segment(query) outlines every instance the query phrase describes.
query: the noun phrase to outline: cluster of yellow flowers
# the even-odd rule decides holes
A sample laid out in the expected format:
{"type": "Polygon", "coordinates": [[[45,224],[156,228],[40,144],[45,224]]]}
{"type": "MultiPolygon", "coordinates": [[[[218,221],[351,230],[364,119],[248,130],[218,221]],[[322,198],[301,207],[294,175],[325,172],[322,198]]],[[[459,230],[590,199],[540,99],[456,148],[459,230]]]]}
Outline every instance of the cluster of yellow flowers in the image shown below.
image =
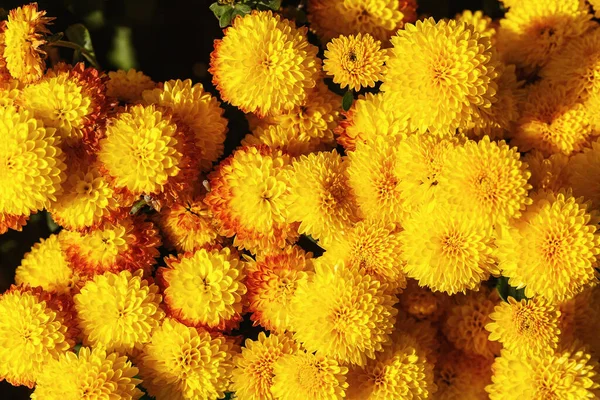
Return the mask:
{"type": "Polygon", "coordinates": [[[600,27],[584,0],[503,1],[508,10],[499,22],[469,10],[449,20],[419,19],[414,0],[307,0],[308,26],[322,42],[323,61],[304,28],[268,10],[237,17],[214,46],[209,69],[221,98],[246,113],[250,130],[238,148],[221,161],[228,124],[219,101],[199,84],[177,80],[157,84],[137,70],[104,73],[85,65],[45,64],[49,18],[33,4],[12,10],[0,29],[0,231],[22,228],[31,214],[46,209],[63,230],[35,244],[16,271],[16,285],[0,296],[0,380],[33,388],[33,400],[138,399],[146,392],[158,400],[238,398],[242,400],[374,399],[600,399],[600,290],[597,271],[600,249],[600,27]],[[348,110],[329,86],[361,93],[348,110]],[[325,251],[316,255],[299,246],[308,239],[325,251]],[[261,330],[239,329],[245,317],[261,330]]]}

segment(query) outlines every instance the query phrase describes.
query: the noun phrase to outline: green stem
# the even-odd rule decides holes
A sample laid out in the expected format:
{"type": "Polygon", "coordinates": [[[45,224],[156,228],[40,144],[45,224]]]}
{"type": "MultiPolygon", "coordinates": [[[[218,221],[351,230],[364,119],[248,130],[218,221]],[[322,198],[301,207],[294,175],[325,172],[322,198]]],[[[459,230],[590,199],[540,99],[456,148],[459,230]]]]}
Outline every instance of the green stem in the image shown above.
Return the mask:
{"type": "Polygon", "coordinates": [[[101,69],[96,59],[94,54],[89,52],[88,50],[81,46],[77,44],[68,41],[59,40],[51,43],[51,44],[60,47],[68,48],[72,49],[76,51],[80,51],[83,56],[87,59],[94,68],[101,69]]]}

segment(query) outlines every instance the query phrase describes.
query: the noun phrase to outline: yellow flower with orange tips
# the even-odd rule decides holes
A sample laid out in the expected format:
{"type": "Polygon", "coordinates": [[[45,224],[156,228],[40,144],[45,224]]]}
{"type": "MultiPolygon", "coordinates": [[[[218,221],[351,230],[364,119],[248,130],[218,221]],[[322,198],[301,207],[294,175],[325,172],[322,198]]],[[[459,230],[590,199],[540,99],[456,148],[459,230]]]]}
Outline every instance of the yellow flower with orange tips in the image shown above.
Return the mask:
{"type": "Polygon", "coordinates": [[[116,98],[121,101],[127,103],[131,103],[142,99],[142,93],[146,90],[150,90],[155,88],[156,84],[151,78],[140,71],[136,71],[135,69],[130,69],[126,71],[122,70],[112,71],[108,72],[108,79],[106,83],[107,95],[116,98]]]}
{"type": "Polygon", "coordinates": [[[268,11],[255,11],[243,18],[235,18],[231,26],[225,32],[223,39],[215,41],[214,51],[212,52],[209,72],[213,74],[213,82],[224,100],[246,112],[252,112],[259,116],[276,115],[302,105],[305,101],[310,90],[315,87],[320,71],[320,60],[316,57],[318,49],[307,41],[305,28],[296,28],[294,23],[268,11]]]}

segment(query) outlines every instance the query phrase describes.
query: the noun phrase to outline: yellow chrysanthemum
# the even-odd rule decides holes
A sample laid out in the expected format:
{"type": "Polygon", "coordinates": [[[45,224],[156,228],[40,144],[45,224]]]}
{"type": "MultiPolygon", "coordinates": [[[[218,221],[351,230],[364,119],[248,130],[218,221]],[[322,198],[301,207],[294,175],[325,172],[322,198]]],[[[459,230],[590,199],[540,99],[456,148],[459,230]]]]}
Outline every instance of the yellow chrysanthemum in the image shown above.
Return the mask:
{"type": "Polygon", "coordinates": [[[387,225],[379,220],[366,220],[357,223],[345,235],[341,235],[334,240],[331,245],[327,246],[326,251],[321,260],[325,263],[334,264],[340,260],[344,262],[345,267],[370,276],[382,284],[386,284],[390,290],[395,291],[406,287],[406,279],[402,270],[403,264],[401,256],[402,250],[400,236],[397,230],[393,226],[387,225]]]}
{"type": "MultiPolygon", "coordinates": [[[[439,325],[435,322],[424,320],[419,321],[409,316],[400,309],[398,314],[394,332],[392,335],[392,343],[397,338],[399,333],[407,334],[417,339],[418,344],[429,363],[433,365],[437,364],[438,356],[444,353],[440,353],[440,343],[447,344],[443,339],[439,330],[439,325]]],[[[397,304],[396,308],[400,308],[397,304]]]]}
{"type": "MultiPolygon", "coordinates": [[[[0,80],[0,107],[6,107],[10,106],[15,105],[15,101],[18,97],[20,93],[21,89],[21,85],[19,81],[11,79],[7,79],[5,80],[0,80]]],[[[0,49],[1,52],[1,46],[0,49]]]]}
{"type": "Polygon", "coordinates": [[[526,100],[523,104],[521,116],[517,122],[511,145],[517,146],[521,152],[527,152],[533,149],[539,150],[547,157],[553,154],[560,153],[567,155],[581,151],[589,142],[591,137],[600,135],[600,131],[594,131],[592,124],[592,120],[584,104],[578,102],[572,92],[568,92],[565,86],[553,86],[544,80],[529,89],[526,100]]]}
{"type": "Polygon", "coordinates": [[[591,201],[591,208],[596,210],[600,208],[600,186],[596,183],[600,172],[600,141],[596,141],[592,144],[592,148],[587,148],[582,152],[571,157],[565,169],[568,174],[565,186],[572,188],[574,195],[578,197],[582,196],[587,201],[591,201]]]}
{"type": "Polygon", "coordinates": [[[247,296],[252,320],[271,332],[279,332],[292,331],[291,318],[293,313],[292,300],[298,286],[303,282],[307,282],[313,274],[312,254],[304,252],[300,247],[291,246],[281,251],[257,256],[256,261],[250,261],[247,266],[247,274],[246,283],[248,290],[247,296]]]}
{"type": "Polygon", "coordinates": [[[569,157],[561,153],[557,153],[545,158],[542,152],[534,149],[523,157],[523,161],[528,164],[529,169],[531,173],[531,177],[529,181],[535,191],[546,190],[558,192],[561,188],[568,187],[569,177],[570,173],[569,168],[565,168],[569,165],[569,157]]]}
{"type": "Polygon", "coordinates": [[[500,354],[501,345],[497,342],[488,340],[488,333],[485,329],[485,326],[492,322],[490,316],[493,312],[495,307],[500,302],[496,291],[490,291],[482,287],[479,292],[470,292],[465,295],[460,295],[455,298],[456,304],[450,307],[448,313],[444,326],[443,331],[448,340],[457,348],[470,355],[478,355],[486,358],[491,359],[500,354]]]}
{"type": "Polygon", "coordinates": [[[195,158],[199,158],[201,169],[206,172],[211,169],[213,164],[223,153],[223,144],[228,130],[227,126],[228,122],[223,116],[224,111],[220,106],[220,102],[208,92],[206,92],[201,84],[192,85],[192,81],[188,79],[184,81],[178,80],[171,80],[164,83],[161,88],[146,91],[142,95],[144,103],[148,105],[155,104],[171,111],[175,117],[186,125],[192,130],[196,147],[195,158]]]}
{"type": "Polygon", "coordinates": [[[53,360],[46,365],[40,375],[34,392],[30,398],[36,400],[86,400],[107,399],[111,398],[136,400],[142,398],[143,392],[136,386],[143,381],[136,378],[138,371],[126,357],[115,353],[107,353],[105,349],[97,348],[91,349],[83,346],[78,353],[68,352],[60,356],[59,360],[53,360]]]}
{"type": "Polygon", "coordinates": [[[298,233],[309,234],[314,238],[319,239],[324,244],[330,243],[334,238],[351,228],[360,218],[358,207],[355,201],[354,194],[345,175],[347,164],[342,161],[342,157],[335,151],[329,152],[322,152],[300,157],[293,162],[293,170],[290,181],[290,204],[288,210],[288,220],[294,222],[300,222],[298,233]]]}
{"type": "Polygon", "coordinates": [[[283,19],[270,11],[255,12],[243,18],[235,18],[231,27],[226,30],[224,39],[215,41],[215,49],[211,55],[211,66],[209,70],[213,76],[213,82],[220,92],[222,98],[245,112],[253,112],[260,116],[280,114],[302,104],[306,99],[309,90],[315,86],[320,72],[320,60],[316,57],[318,49],[307,41],[305,28],[296,28],[293,22],[283,19]]]}
{"type": "Polygon", "coordinates": [[[409,315],[419,320],[437,321],[445,311],[443,295],[432,291],[426,287],[420,286],[416,280],[409,279],[405,290],[398,295],[400,307],[409,315]]]}
{"type": "MultiPolygon", "coordinates": [[[[5,37],[4,33],[6,25],[5,21],[0,22],[0,76],[4,82],[5,81],[12,78],[7,68],[6,61],[4,57],[5,43],[5,37]]],[[[19,80],[14,80],[17,82],[19,80]]]]}
{"type": "Polygon", "coordinates": [[[159,400],[185,400],[200,399],[207,400],[224,398],[224,393],[229,388],[233,364],[232,344],[222,336],[213,336],[208,332],[189,327],[171,319],[166,318],[159,329],[154,332],[151,343],[147,344],[144,349],[139,366],[140,370],[140,375],[149,394],[159,400]]]}
{"type": "Polygon", "coordinates": [[[489,37],[481,36],[472,25],[453,20],[436,22],[431,18],[424,21],[418,21],[416,25],[408,24],[391,39],[393,46],[381,88],[389,98],[409,119],[409,125],[412,129],[424,132],[430,129],[442,131],[452,130],[466,124],[474,112],[479,108],[489,108],[495,100],[497,89],[497,64],[489,37]]]}
{"type": "Polygon", "coordinates": [[[232,389],[235,393],[237,398],[241,400],[273,400],[274,398],[271,392],[271,388],[273,384],[274,372],[274,365],[282,356],[295,354],[298,350],[298,346],[293,340],[290,335],[279,335],[271,334],[267,337],[263,331],[258,336],[257,340],[246,339],[245,343],[245,347],[242,348],[241,353],[234,358],[235,367],[232,374],[232,389]]]}
{"type": "Polygon", "coordinates": [[[565,351],[551,355],[525,358],[504,349],[501,356],[496,359],[492,367],[493,371],[492,384],[486,387],[490,400],[506,400],[518,398],[525,400],[560,399],[593,399],[600,396],[600,375],[597,371],[600,366],[590,355],[582,351],[565,351]]]}
{"type": "Polygon", "coordinates": [[[298,135],[298,132],[291,128],[280,125],[268,125],[264,128],[260,127],[256,127],[252,133],[245,136],[241,143],[242,146],[265,145],[272,149],[276,149],[281,150],[293,157],[296,157],[320,150],[328,150],[331,146],[324,145],[320,139],[311,138],[305,135],[298,135]]]}
{"type": "Polygon", "coordinates": [[[381,48],[381,42],[374,39],[371,35],[367,34],[363,36],[360,32],[358,35],[340,36],[334,39],[328,43],[324,55],[323,69],[327,75],[332,76],[334,82],[340,85],[342,89],[347,87],[351,90],[359,91],[361,88],[374,87],[376,83],[382,79],[384,72],[384,65],[387,59],[387,51],[381,48]]]}
{"type": "Polygon", "coordinates": [[[27,111],[10,107],[0,107],[0,169],[0,223],[0,234],[6,232],[8,228],[17,229],[19,224],[15,225],[11,224],[11,220],[20,216],[26,217],[32,212],[42,209],[48,205],[49,201],[55,201],[57,196],[62,190],[61,185],[66,177],[64,172],[66,168],[64,163],[65,157],[59,146],[60,142],[52,128],[46,128],[27,111]]]}
{"type": "Polygon", "coordinates": [[[338,141],[347,151],[351,151],[355,150],[357,143],[362,142],[367,144],[374,141],[377,137],[386,137],[398,141],[402,140],[412,133],[408,128],[408,121],[406,117],[400,115],[400,111],[381,93],[375,95],[368,93],[361,97],[355,101],[349,111],[345,113],[346,119],[340,122],[339,127],[335,129],[338,136],[338,141]]]}
{"type": "Polygon", "coordinates": [[[166,259],[168,268],[159,268],[157,278],[164,288],[165,304],[168,310],[169,314],[189,326],[201,326],[211,329],[229,329],[241,320],[242,306],[242,297],[246,292],[246,287],[243,282],[244,276],[243,265],[235,254],[227,247],[222,250],[212,250],[200,249],[195,252],[166,259]]]}
{"type": "Polygon", "coordinates": [[[145,343],[149,342],[153,331],[157,328],[164,317],[164,313],[160,307],[162,297],[159,293],[159,287],[142,279],[143,270],[138,270],[133,274],[129,271],[123,271],[117,274],[108,272],[102,275],[97,275],[91,280],[85,283],[80,292],[74,296],[74,302],[78,317],[79,326],[83,334],[85,344],[95,347],[100,346],[105,349],[123,354],[134,354],[134,350],[140,350],[145,343]]]}
{"type": "Polygon", "coordinates": [[[491,366],[493,361],[480,356],[467,355],[457,350],[452,350],[444,354],[444,356],[436,366],[436,376],[435,383],[437,384],[438,390],[434,398],[438,400],[488,400],[488,396],[485,390],[486,385],[490,384],[492,375],[491,366]]]}
{"type": "Polygon", "coordinates": [[[497,240],[499,265],[503,275],[509,277],[509,285],[520,288],[525,287],[525,295],[530,298],[538,295],[553,303],[568,300],[581,291],[594,280],[596,275],[597,257],[600,252],[600,236],[597,231],[598,218],[595,213],[590,215],[587,204],[567,193],[538,192],[534,197],[534,202],[526,211],[521,219],[508,229],[504,229],[497,240]]]}
{"type": "Polygon", "coordinates": [[[597,359],[600,354],[600,338],[597,333],[600,329],[600,286],[596,282],[593,286],[588,288],[568,302],[573,304],[563,307],[564,303],[560,305],[561,315],[566,307],[572,314],[563,320],[564,324],[560,325],[561,333],[559,346],[564,347],[573,344],[577,340],[579,344],[584,344],[591,354],[597,359]],[[572,338],[565,338],[564,330],[571,330],[572,338]],[[572,324],[565,329],[564,329],[566,324],[572,324]],[[572,320],[567,321],[568,317],[572,320]]]}
{"type": "Polygon", "coordinates": [[[218,236],[213,223],[212,215],[204,201],[204,195],[190,196],[192,195],[183,195],[181,200],[169,206],[162,209],[157,219],[165,244],[179,252],[192,252],[206,245],[216,243],[218,236]]]}
{"type": "Polygon", "coordinates": [[[106,84],[107,92],[108,96],[114,97],[123,102],[130,103],[141,100],[143,91],[154,89],[156,85],[149,76],[145,75],[143,72],[132,69],[125,71],[123,70],[111,71],[107,73],[109,78],[106,84]]]}
{"type": "Polygon", "coordinates": [[[497,37],[498,48],[505,61],[533,71],[537,68],[545,65],[553,55],[563,47],[570,39],[580,36],[597,25],[591,21],[592,16],[584,2],[579,0],[556,0],[540,1],[522,0],[515,3],[500,21],[500,27],[497,37]]]}
{"type": "Polygon", "coordinates": [[[60,241],[60,237],[64,236],[64,232],[57,235],[52,235],[47,239],[42,239],[32,247],[30,251],[24,255],[20,265],[16,270],[15,277],[16,284],[24,284],[33,287],[41,287],[47,291],[54,291],[60,293],[68,293],[78,278],[74,275],[72,266],[68,262],[60,241]]]}
{"type": "Polygon", "coordinates": [[[340,35],[363,33],[369,34],[379,41],[387,42],[391,36],[407,22],[414,22],[417,18],[416,8],[418,3],[414,0],[309,0],[307,4],[307,16],[311,27],[320,37],[324,43],[340,35]]]}
{"type": "Polygon", "coordinates": [[[515,147],[510,147],[504,141],[492,142],[487,135],[479,142],[469,141],[463,146],[458,147],[451,153],[447,162],[449,166],[439,178],[448,202],[455,205],[464,212],[471,212],[482,221],[492,224],[505,222],[520,216],[526,205],[531,203],[527,193],[532,186],[527,183],[531,173],[527,170],[527,164],[521,162],[519,153],[515,147]]]}
{"type": "Polygon", "coordinates": [[[595,15],[597,19],[600,15],[600,0],[588,0],[588,1],[593,8],[593,11],[595,11],[595,15]]]}
{"type": "Polygon", "coordinates": [[[333,264],[319,262],[314,264],[316,272],[313,279],[298,286],[293,301],[292,327],[295,332],[294,338],[303,344],[304,348],[332,358],[340,362],[362,366],[366,364],[368,358],[373,359],[376,352],[383,350],[383,346],[390,342],[390,335],[396,318],[397,310],[393,307],[397,300],[396,296],[387,294],[386,286],[359,271],[347,268],[340,262],[333,264]]]}
{"type": "Polygon", "coordinates": [[[316,355],[301,351],[295,354],[288,354],[281,356],[274,365],[274,374],[271,392],[276,399],[297,400],[341,400],[345,398],[345,391],[348,386],[345,378],[349,368],[341,366],[335,361],[322,355],[316,355]]]}
{"type": "Polygon", "coordinates": [[[493,322],[484,327],[490,332],[489,340],[502,342],[503,347],[516,355],[527,356],[537,356],[548,351],[552,352],[557,346],[560,331],[558,327],[558,320],[560,313],[551,305],[547,305],[543,299],[537,298],[517,302],[513,297],[509,297],[507,302],[503,302],[496,307],[490,317],[493,322]]]}
{"type": "Polygon", "coordinates": [[[465,10],[461,13],[456,15],[455,20],[466,23],[474,26],[475,30],[483,36],[491,37],[490,38],[493,44],[496,33],[496,28],[491,18],[483,13],[483,11],[477,11],[465,10]]]}
{"type": "Polygon", "coordinates": [[[97,229],[87,233],[72,231],[66,231],[61,238],[68,262],[72,265],[75,271],[84,276],[91,276],[109,271],[116,272],[127,270],[133,272],[139,269],[144,269],[149,276],[150,268],[155,262],[155,258],[159,255],[158,248],[162,242],[154,225],[141,216],[133,218],[128,217],[113,223],[105,223],[97,229]]]}
{"type": "Polygon", "coordinates": [[[57,358],[74,346],[74,333],[70,328],[70,315],[65,312],[65,304],[57,301],[39,288],[34,289],[12,286],[9,290],[0,296],[0,381],[5,380],[14,385],[25,385],[32,388],[41,372],[50,360],[57,358]]]}
{"type": "Polygon", "coordinates": [[[265,251],[284,248],[288,242],[294,242],[297,237],[295,226],[286,222],[285,217],[290,204],[289,194],[290,190],[289,178],[290,164],[290,157],[279,150],[261,146],[244,147],[237,150],[220,164],[209,176],[211,190],[204,200],[213,214],[220,234],[227,237],[234,237],[234,245],[254,252],[258,250],[265,251]]]}
{"type": "Polygon", "coordinates": [[[46,53],[40,48],[46,44],[45,35],[51,32],[45,27],[53,18],[44,17],[46,11],[38,11],[37,3],[31,3],[31,4],[11,10],[8,16],[4,32],[4,52],[3,56],[6,61],[6,66],[12,77],[26,83],[31,83],[41,78],[45,69],[45,61],[46,53]]]}
{"type": "Polygon", "coordinates": [[[416,337],[401,332],[395,334],[393,344],[377,355],[376,360],[370,360],[364,368],[356,368],[348,374],[349,387],[347,391],[347,399],[352,400],[376,400],[399,399],[431,399],[438,388],[434,385],[433,366],[427,359],[426,353],[419,344],[416,337]]]}

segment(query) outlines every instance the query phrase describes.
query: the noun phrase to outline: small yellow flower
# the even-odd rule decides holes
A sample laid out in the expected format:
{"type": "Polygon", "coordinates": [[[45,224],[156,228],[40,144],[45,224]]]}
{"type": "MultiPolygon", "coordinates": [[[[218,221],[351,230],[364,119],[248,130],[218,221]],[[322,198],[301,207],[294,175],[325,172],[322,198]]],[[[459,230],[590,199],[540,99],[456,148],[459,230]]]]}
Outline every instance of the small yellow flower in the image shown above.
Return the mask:
{"type": "Polygon", "coordinates": [[[493,22],[490,17],[485,15],[482,11],[477,11],[465,10],[461,13],[456,15],[456,20],[469,24],[474,26],[475,30],[479,32],[482,36],[486,36],[491,38],[493,43],[496,34],[496,30],[493,22]]]}
{"type": "Polygon", "coordinates": [[[143,72],[132,69],[125,71],[123,70],[111,71],[107,73],[109,78],[106,84],[107,92],[108,96],[114,97],[123,102],[130,103],[141,100],[143,91],[153,89],[156,85],[149,76],[145,75],[143,72]]]}

